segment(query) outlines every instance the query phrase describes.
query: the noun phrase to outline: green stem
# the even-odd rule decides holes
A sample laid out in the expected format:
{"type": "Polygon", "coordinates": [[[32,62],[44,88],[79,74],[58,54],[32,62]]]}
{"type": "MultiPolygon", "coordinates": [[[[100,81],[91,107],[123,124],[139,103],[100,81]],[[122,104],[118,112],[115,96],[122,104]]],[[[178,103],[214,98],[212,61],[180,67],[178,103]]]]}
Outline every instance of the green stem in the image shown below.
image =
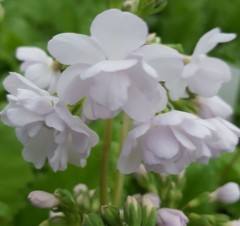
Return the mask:
{"type": "MultiPolygon", "coordinates": [[[[113,191],[112,203],[114,206],[118,206],[120,202],[122,192],[124,181],[124,175],[122,174],[117,170],[116,173],[115,181],[115,185],[113,191]]],[[[123,121],[121,133],[121,137],[119,147],[119,152],[120,154],[120,150],[121,151],[126,137],[129,129],[130,120],[128,116],[125,113],[123,116],[123,121]]]]}
{"type": "Polygon", "coordinates": [[[111,144],[112,134],[112,119],[107,119],[109,120],[106,120],[105,130],[104,141],[101,159],[100,174],[100,201],[101,205],[106,205],[108,202],[108,180],[109,162],[109,153],[111,144]]]}

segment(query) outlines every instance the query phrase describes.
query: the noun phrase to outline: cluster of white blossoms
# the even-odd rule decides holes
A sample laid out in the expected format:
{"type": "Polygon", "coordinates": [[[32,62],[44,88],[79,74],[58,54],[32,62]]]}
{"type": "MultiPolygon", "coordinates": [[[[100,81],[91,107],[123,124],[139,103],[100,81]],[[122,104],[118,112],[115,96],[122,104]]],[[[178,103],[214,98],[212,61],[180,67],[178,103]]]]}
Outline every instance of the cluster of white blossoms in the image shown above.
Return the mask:
{"type": "Polygon", "coordinates": [[[230,80],[231,74],[228,65],[221,60],[205,55],[219,43],[227,42],[235,39],[235,34],[221,33],[219,29],[213,29],[202,37],[197,44],[192,57],[185,57],[174,49],[160,44],[146,44],[148,33],[148,28],[145,22],[133,14],[115,9],[111,9],[100,14],[93,20],[90,31],[90,36],[72,33],[65,33],[54,36],[48,43],[48,50],[57,62],[47,55],[40,49],[31,47],[22,47],[17,50],[17,58],[23,62],[21,69],[24,73],[24,77],[16,73],[11,73],[4,82],[4,86],[9,93],[8,97],[9,103],[1,113],[2,121],[9,125],[16,128],[17,136],[24,145],[23,155],[26,160],[31,162],[38,168],[43,167],[46,158],[54,171],[67,169],[67,162],[80,166],[85,165],[86,160],[90,153],[90,149],[98,143],[98,135],[85,125],[80,116],[92,120],[113,118],[120,112],[124,112],[135,122],[136,128],[129,132],[118,162],[118,168],[123,173],[130,173],[137,170],[142,161],[148,170],[164,174],[178,174],[192,162],[207,163],[210,158],[218,156],[221,151],[233,151],[240,135],[240,130],[222,118],[228,116],[232,109],[216,96],[222,85],[230,80]],[[202,119],[195,115],[188,113],[174,110],[164,113],[169,100],[173,101],[187,97],[189,92],[200,96],[196,102],[200,105],[202,119]],[[71,106],[80,108],[80,115],[72,115],[71,106]],[[63,72],[59,71],[58,62],[67,66],[63,72]]]}

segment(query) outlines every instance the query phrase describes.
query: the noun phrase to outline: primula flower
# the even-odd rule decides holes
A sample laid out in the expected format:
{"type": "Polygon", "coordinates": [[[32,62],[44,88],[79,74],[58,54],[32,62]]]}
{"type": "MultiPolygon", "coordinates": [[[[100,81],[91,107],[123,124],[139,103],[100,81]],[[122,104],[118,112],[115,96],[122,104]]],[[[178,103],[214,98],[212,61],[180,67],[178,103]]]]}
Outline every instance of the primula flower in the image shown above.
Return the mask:
{"type": "Polygon", "coordinates": [[[23,155],[24,159],[34,164],[36,168],[41,168],[44,164],[46,158],[54,171],[66,169],[68,161],[78,166],[84,166],[91,147],[97,144],[98,140],[98,136],[82,122],[80,118],[72,115],[61,102],[59,102],[58,98],[50,95],[47,91],[40,89],[24,77],[16,73],[11,73],[3,82],[5,89],[10,93],[8,96],[9,103],[0,114],[4,123],[8,125],[16,128],[16,132],[19,139],[24,145],[23,155]]]}
{"type": "Polygon", "coordinates": [[[188,219],[182,211],[175,209],[166,208],[162,208],[157,211],[157,225],[160,226],[186,226],[189,220],[188,219]]]}
{"type": "Polygon", "coordinates": [[[217,201],[221,202],[225,204],[231,204],[237,202],[240,198],[240,192],[239,185],[233,182],[230,182],[220,187],[215,191],[210,194],[210,199],[213,201],[217,201]]]}
{"type": "Polygon", "coordinates": [[[240,129],[231,123],[221,118],[211,118],[207,120],[210,124],[216,128],[214,134],[215,138],[209,142],[211,149],[212,156],[215,157],[219,156],[220,152],[232,152],[234,151],[237,144],[238,144],[238,140],[240,135],[240,129]]]}
{"type": "Polygon", "coordinates": [[[178,174],[187,167],[190,163],[202,159],[209,158],[212,156],[209,144],[212,139],[212,134],[215,129],[211,124],[191,114],[174,110],[174,111],[159,115],[154,118],[149,122],[138,126],[129,133],[126,140],[118,162],[118,168],[123,173],[129,173],[136,172],[142,160],[146,169],[162,174],[178,174]]]}
{"type": "MultiPolygon", "coordinates": [[[[85,96],[84,112],[87,117],[91,119],[112,117],[121,110],[125,111],[130,117],[138,121],[146,121],[153,117],[155,113],[164,109],[167,102],[166,92],[159,82],[159,76],[155,69],[147,63],[144,56],[145,52],[150,52],[147,46],[143,46],[147,39],[148,29],[145,22],[133,14],[126,12],[122,12],[116,9],[112,9],[99,14],[93,21],[91,27],[91,36],[69,33],[56,35],[53,39],[49,41],[48,48],[51,54],[60,62],[67,65],[71,65],[63,74],[58,87],[58,93],[61,99],[71,104],[75,103],[85,96]]],[[[172,66],[171,58],[177,58],[181,61],[181,56],[174,50],[167,47],[155,46],[159,56],[162,60],[162,76],[171,76],[171,74],[176,74],[177,66],[172,66]],[[167,60],[169,64],[164,64],[167,60]]]]}
{"type": "Polygon", "coordinates": [[[196,100],[196,101],[199,107],[199,111],[198,113],[201,118],[206,118],[204,119],[216,117],[227,118],[233,113],[233,110],[231,106],[226,103],[223,99],[218,96],[214,96],[209,98],[199,97],[196,100]]]}
{"type": "Polygon", "coordinates": [[[35,47],[20,47],[18,48],[17,49],[16,56],[18,60],[23,61],[20,68],[23,73],[24,71],[24,76],[30,80],[37,86],[42,89],[48,90],[52,94],[56,92],[56,87],[60,76],[60,72],[58,63],[55,61],[45,53],[42,49],[35,47]]]}
{"type": "Polygon", "coordinates": [[[182,75],[177,78],[169,81],[165,84],[170,91],[170,95],[172,99],[176,100],[185,95],[185,90],[187,86],[190,90],[190,91],[204,97],[211,97],[217,94],[222,85],[230,80],[231,76],[231,71],[227,64],[221,60],[213,57],[208,57],[207,53],[216,47],[220,43],[228,42],[234,39],[237,35],[233,34],[222,33],[218,28],[215,28],[203,35],[200,39],[195,48],[192,56],[189,61],[185,66],[182,75]]]}

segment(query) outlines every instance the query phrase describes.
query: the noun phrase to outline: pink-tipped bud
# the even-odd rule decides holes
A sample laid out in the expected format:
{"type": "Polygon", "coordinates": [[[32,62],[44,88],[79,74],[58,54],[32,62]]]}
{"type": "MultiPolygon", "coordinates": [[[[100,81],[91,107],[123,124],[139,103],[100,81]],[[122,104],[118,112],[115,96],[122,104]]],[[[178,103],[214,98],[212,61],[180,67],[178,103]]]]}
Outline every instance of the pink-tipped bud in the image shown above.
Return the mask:
{"type": "Polygon", "coordinates": [[[59,199],[52,194],[44,191],[32,191],[28,196],[29,201],[35,206],[39,208],[50,208],[57,207],[59,204],[59,199]]]}

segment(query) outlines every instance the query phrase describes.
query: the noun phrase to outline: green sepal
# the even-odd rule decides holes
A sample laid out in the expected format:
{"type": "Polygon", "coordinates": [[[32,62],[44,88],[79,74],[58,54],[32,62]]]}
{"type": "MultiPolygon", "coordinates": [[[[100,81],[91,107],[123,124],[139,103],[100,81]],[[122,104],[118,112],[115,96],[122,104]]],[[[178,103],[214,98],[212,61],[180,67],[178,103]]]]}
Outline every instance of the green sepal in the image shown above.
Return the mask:
{"type": "Polygon", "coordinates": [[[101,211],[102,217],[104,222],[109,226],[121,226],[123,225],[122,222],[120,215],[119,209],[115,207],[109,206],[102,206],[101,211]]]}
{"type": "Polygon", "coordinates": [[[105,226],[104,222],[103,221],[99,215],[92,213],[87,215],[85,214],[83,218],[83,222],[82,226],[105,226]]]}

